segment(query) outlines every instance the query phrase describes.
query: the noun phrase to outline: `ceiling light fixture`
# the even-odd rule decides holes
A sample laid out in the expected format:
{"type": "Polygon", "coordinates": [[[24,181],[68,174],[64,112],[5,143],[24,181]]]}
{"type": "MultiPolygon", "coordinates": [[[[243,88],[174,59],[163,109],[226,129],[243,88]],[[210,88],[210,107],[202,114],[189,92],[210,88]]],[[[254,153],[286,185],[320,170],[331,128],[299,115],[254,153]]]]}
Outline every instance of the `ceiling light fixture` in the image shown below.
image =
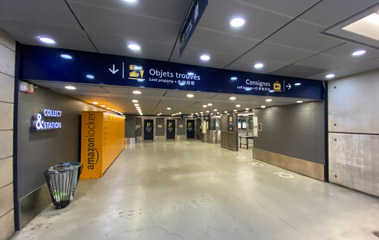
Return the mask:
{"type": "Polygon", "coordinates": [[[205,54],[204,54],[200,56],[200,60],[206,62],[210,60],[211,59],[209,55],[205,54]]]}
{"type": "Polygon", "coordinates": [[[235,17],[237,18],[233,18],[230,22],[230,25],[235,28],[237,28],[242,27],[245,23],[245,19],[244,19],[240,17],[235,17]]]}
{"type": "Polygon", "coordinates": [[[38,39],[40,42],[52,45],[53,44],[54,44],[57,42],[53,39],[48,37],[40,36],[39,35],[38,39]]]}
{"type": "Polygon", "coordinates": [[[100,107],[104,108],[106,106],[104,105],[100,105],[100,107]]]}
{"type": "Polygon", "coordinates": [[[90,74],[86,74],[86,78],[89,79],[93,79],[96,77],[94,75],[90,74]]]}
{"type": "Polygon", "coordinates": [[[135,104],[133,105],[137,107],[141,106],[137,103],[135,104]]]}
{"type": "Polygon", "coordinates": [[[242,106],[239,104],[236,105],[237,109],[238,108],[242,106]]]}
{"type": "Polygon", "coordinates": [[[138,1],[136,0],[122,0],[128,3],[136,3],[138,1]]]}
{"type": "Polygon", "coordinates": [[[128,48],[131,50],[137,52],[135,51],[140,51],[141,50],[141,46],[137,44],[133,43],[129,43],[131,44],[128,44],[128,48]]]}
{"type": "Polygon", "coordinates": [[[203,105],[203,108],[207,108],[208,106],[207,105],[203,105]]]}
{"type": "Polygon", "coordinates": [[[263,109],[267,107],[264,105],[261,106],[262,110],[263,109]]]}
{"type": "Polygon", "coordinates": [[[268,102],[272,102],[272,99],[267,99],[264,101],[268,102]]]}
{"type": "Polygon", "coordinates": [[[170,107],[166,107],[168,108],[166,109],[170,111],[172,109],[170,107]]]}
{"type": "Polygon", "coordinates": [[[335,77],[336,75],[332,73],[328,74],[325,76],[327,79],[331,79],[335,77]]]}
{"type": "Polygon", "coordinates": [[[251,110],[249,108],[245,108],[246,111],[251,110]]]}
{"type": "Polygon", "coordinates": [[[138,103],[139,101],[135,99],[133,99],[132,102],[134,103],[138,103]]]}
{"type": "Polygon", "coordinates": [[[142,92],[138,90],[134,90],[132,93],[136,95],[140,95],[141,93],[142,92]]]}
{"type": "Polygon", "coordinates": [[[297,86],[301,86],[303,84],[299,83],[296,83],[293,85],[297,86]]]}
{"type": "Polygon", "coordinates": [[[213,110],[216,112],[219,110],[215,109],[213,110]]]}
{"type": "Polygon", "coordinates": [[[92,102],[92,104],[97,105],[99,103],[97,102],[92,102]]]}
{"type": "Polygon", "coordinates": [[[189,98],[193,98],[195,96],[192,94],[187,94],[186,96],[189,98]]]}
{"type": "Polygon", "coordinates": [[[364,50],[358,50],[354,52],[353,51],[352,56],[360,56],[365,54],[367,52],[364,50]]]}
{"type": "Polygon", "coordinates": [[[71,85],[67,85],[66,87],[65,85],[65,89],[70,90],[76,90],[76,87],[71,85]]]}
{"type": "Polygon", "coordinates": [[[224,111],[224,113],[228,113],[228,111],[224,111]]]}
{"type": "Polygon", "coordinates": [[[254,66],[255,69],[262,69],[264,66],[264,64],[262,63],[256,63],[254,66]]]}
{"type": "Polygon", "coordinates": [[[213,106],[213,104],[211,103],[206,104],[209,106],[213,106]]]}
{"type": "Polygon", "coordinates": [[[297,101],[297,103],[303,103],[303,101],[297,101]]]}
{"type": "Polygon", "coordinates": [[[235,81],[239,78],[236,77],[231,77],[230,80],[235,81]]]}
{"type": "Polygon", "coordinates": [[[237,98],[233,96],[232,95],[229,99],[232,101],[236,100],[237,98]]]}
{"type": "Polygon", "coordinates": [[[61,54],[60,57],[64,59],[71,60],[72,58],[72,56],[67,54],[61,54]]]}

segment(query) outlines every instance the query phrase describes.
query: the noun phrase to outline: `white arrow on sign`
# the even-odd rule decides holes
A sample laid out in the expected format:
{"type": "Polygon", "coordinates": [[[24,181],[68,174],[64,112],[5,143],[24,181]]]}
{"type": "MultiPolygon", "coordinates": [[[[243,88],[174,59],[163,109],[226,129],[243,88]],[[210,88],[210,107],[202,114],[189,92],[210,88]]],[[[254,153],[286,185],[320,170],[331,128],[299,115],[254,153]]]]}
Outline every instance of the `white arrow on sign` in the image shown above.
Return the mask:
{"type": "Polygon", "coordinates": [[[292,86],[290,86],[292,85],[288,83],[286,86],[288,89],[289,90],[290,90],[292,86]]]}
{"type": "Polygon", "coordinates": [[[115,69],[115,64],[113,64],[113,69],[109,68],[109,70],[112,74],[116,74],[119,70],[120,69],[115,69]]]}

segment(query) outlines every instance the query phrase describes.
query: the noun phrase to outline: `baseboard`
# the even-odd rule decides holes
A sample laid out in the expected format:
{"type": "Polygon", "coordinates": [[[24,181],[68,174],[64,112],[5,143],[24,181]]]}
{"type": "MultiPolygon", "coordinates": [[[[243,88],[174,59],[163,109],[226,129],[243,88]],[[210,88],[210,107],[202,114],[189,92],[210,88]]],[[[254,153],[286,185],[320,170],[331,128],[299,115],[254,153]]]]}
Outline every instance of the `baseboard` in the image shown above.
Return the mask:
{"type": "Polygon", "coordinates": [[[297,158],[292,157],[267,151],[255,148],[253,148],[253,158],[288,170],[322,181],[325,181],[324,166],[323,164],[316,163],[297,158]]]}

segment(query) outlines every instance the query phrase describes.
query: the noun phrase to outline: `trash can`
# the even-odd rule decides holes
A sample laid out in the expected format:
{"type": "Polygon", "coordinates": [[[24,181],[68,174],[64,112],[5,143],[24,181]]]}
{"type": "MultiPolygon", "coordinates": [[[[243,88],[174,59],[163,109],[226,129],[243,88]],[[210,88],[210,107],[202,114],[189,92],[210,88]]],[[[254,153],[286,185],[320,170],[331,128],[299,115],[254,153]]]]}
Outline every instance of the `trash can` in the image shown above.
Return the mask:
{"type": "Polygon", "coordinates": [[[60,164],[67,165],[71,165],[74,169],[73,168],[74,174],[73,180],[72,183],[70,193],[70,200],[73,200],[77,186],[81,172],[82,168],[82,166],[80,162],[65,162],[60,164]]]}
{"type": "Polygon", "coordinates": [[[50,167],[45,173],[45,177],[49,190],[52,200],[57,209],[61,209],[66,207],[70,202],[70,197],[73,179],[74,179],[74,167],[68,164],[61,164],[50,167]]]}

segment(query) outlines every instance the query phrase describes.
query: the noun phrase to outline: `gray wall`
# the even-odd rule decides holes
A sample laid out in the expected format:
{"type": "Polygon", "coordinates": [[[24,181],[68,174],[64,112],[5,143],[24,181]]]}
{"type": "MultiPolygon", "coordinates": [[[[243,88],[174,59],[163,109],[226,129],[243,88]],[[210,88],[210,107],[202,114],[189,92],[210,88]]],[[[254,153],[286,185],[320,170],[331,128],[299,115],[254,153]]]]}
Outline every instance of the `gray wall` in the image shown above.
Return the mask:
{"type": "Polygon", "coordinates": [[[125,118],[125,138],[135,138],[136,134],[136,116],[134,115],[126,115],[125,118]]]}
{"type": "Polygon", "coordinates": [[[135,122],[135,126],[138,125],[140,125],[140,128],[136,129],[135,130],[135,136],[137,137],[141,137],[142,135],[142,130],[143,128],[142,123],[142,119],[138,117],[137,117],[135,122]]]}
{"type": "Polygon", "coordinates": [[[60,162],[75,162],[80,161],[80,123],[81,111],[94,111],[99,110],[94,106],[90,105],[72,98],[41,87],[38,87],[33,94],[19,94],[18,125],[18,171],[19,175],[18,184],[18,189],[19,199],[40,187],[45,183],[43,172],[49,167],[60,162]],[[31,130],[32,116],[46,108],[60,110],[62,111],[62,117],[59,119],[62,123],[62,129],[37,132],[31,130]]]}
{"type": "Polygon", "coordinates": [[[177,135],[186,135],[186,124],[185,119],[181,118],[178,118],[177,121],[176,125],[177,124],[176,128],[177,126],[177,135]],[[183,127],[181,129],[180,126],[182,123],[183,127]]]}
{"type": "Polygon", "coordinates": [[[309,161],[322,164],[325,164],[325,153],[324,106],[324,102],[313,102],[309,103],[297,104],[254,110],[257,117],[258,115],[258,122],[262,124],[263,131],[259,132],[258,137],[254,139],[254,147],[259,149],[284,155],[309,161]]]}
{"type": "Polygon", "coordinates": [[[379,91],[379,70],[376,70],[364,73],[329,82],[328,86],[329,108],[329,180],[335,183],[361,191],[374,195],[379,196],[379,114],[378,110],[379,100],[378,89],[379,91]]]}
{"type": "Polygon", "coordinates": [[[163,118],[156,118],[155,121],[155,132],[156,136],[165,136],[165,119],[163,118]],[[159,129],[158,125],[162,125],[161,129],[160,127],[159,129]]]}
{"type": "Polygon", "coordinates": [[[14,77],[15,69],[15,41],[0,29],[0,109],[1,113],[0,120],[0,195],[0,239],[8,239],[14,232],[14,215],[13,192],[13,130],[14,92],[14,87],[15,81],[14,77]]]}

